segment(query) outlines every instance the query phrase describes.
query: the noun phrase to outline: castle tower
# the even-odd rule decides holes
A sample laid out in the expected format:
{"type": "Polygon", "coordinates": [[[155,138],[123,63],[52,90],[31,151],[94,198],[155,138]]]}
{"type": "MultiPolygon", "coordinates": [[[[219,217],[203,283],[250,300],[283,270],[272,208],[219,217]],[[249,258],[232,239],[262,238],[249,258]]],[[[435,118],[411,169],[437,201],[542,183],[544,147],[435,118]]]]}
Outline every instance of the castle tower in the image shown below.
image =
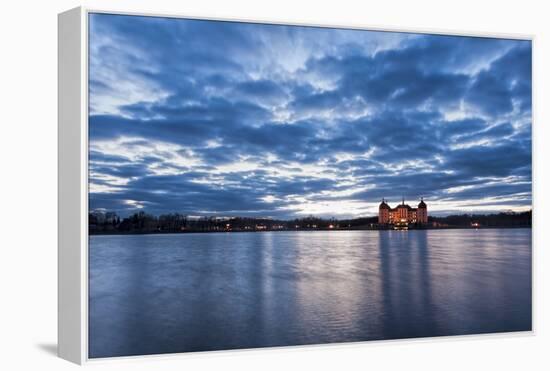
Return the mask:
{"type": "Polygon", "coordinates": [[[378,223],[381,224],[388,224],[390,219],[390,208],[388,204],[386,203],[385,199],[382,199],[382,201],[379,207],[378,223]]]}
{"type": "Polygon", "coordinates": [[[429,223],[428,222],[428,217],[427,206],[425,202],[424,203],[423,198],[421,198],[421,200],[419,204],[418,203],[417,214],[417,219],[418,223],[423,224],[429,223]]]}

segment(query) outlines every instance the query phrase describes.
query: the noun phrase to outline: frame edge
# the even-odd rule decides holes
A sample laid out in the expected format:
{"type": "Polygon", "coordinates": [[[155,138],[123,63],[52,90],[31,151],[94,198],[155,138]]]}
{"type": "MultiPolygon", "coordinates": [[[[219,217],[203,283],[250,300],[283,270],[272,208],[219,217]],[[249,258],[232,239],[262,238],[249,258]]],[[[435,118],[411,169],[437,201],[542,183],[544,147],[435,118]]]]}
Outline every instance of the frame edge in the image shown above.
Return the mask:
{"type": "Polygon", "coordinates": [[[85,280],[87,255],[85,250],[86,244],[86,232],[83,228],[86,220],[86,188],[84,188],[85,160],[82,156],[86,149],[83,139],[85,125],[82,119],[85,113],[83,83],[85,76],[83,49],[85,45],[84,10],[78,7],[58,15],[58,356],[73,363],[82,364],[86,361],[86,291],[85,280]]]}

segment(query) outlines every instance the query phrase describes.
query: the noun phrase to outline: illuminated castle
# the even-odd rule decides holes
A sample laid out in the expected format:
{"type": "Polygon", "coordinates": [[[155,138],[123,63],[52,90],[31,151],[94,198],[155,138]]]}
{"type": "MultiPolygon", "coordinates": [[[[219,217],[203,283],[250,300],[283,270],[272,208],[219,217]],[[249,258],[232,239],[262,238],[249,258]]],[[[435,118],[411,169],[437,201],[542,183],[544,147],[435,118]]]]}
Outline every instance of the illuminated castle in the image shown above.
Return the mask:
{"type": "Polygon", "coordinates": [[[385,199],[383,199],[379,207],[379,213],[378,220],[379,224],[408,224],[413,223],[424,224],[428,222],[428,217],[427,206],[421,197],[421,200],[417,208],[413,208],[406,204],[404,200],[396,208],[392,208],[387,204],[385,199]]]}

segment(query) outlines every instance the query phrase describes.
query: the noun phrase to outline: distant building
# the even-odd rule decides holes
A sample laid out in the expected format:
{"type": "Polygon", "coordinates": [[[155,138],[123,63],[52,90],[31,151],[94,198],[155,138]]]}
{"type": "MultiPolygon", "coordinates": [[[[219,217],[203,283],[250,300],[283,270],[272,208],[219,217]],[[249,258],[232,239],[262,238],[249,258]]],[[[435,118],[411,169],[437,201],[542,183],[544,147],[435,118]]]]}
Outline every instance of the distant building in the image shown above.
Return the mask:
{"type": "Polygon", "coordinates": [[[391,208],[387,203],[385,199],[383,199],[379,207],[379,213],[378,220],[379,224],[412,224],[424,224],[428,223],[428,215],[427,206],[421,197],[421,200],[417,208],[413,208],[406,204],[404,200],[396,208],[391,208]]]}

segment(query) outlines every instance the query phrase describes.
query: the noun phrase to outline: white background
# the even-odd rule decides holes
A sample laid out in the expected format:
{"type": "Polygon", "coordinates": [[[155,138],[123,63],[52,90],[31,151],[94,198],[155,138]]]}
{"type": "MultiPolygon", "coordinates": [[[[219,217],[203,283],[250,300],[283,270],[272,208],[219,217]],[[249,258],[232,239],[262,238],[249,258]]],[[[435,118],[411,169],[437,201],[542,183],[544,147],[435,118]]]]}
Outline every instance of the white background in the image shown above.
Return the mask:
{"type": "Polygon", "coordinates": [[[424,370],[505,369],[550,369],[550,308],[547,285],[550,280],[550,263],[548,250],[549,222],[543,219],[542,210],[549,208],[550,186],[547,168],[550,158],[549,129],[545,119],[549,114],[550,91],[550,12],[543,0],[485,1],[477,0],[433,1],[349,0],[325,1],[273,0],[269,1],[221,0],[170,1],[166,0],[86,1],[14,1],[4,1],[0,17],[0,341],[0,370],[64,370],[78,367],[54,356],[56,347],[57,213],[57,13],[80,5],[108,9],[175,13],[194,16],[228,17],[292,22],[472,32],[520,33],[535,36],[534,61],[535,112],[534,133],[534,190],[535,334],[519,336],[491,336],[384,342],[361,344],[215,353],[90,364],[94,368],[104,370],[236,369],[240,370],[323,369],[420,369],[424,370]]]}

